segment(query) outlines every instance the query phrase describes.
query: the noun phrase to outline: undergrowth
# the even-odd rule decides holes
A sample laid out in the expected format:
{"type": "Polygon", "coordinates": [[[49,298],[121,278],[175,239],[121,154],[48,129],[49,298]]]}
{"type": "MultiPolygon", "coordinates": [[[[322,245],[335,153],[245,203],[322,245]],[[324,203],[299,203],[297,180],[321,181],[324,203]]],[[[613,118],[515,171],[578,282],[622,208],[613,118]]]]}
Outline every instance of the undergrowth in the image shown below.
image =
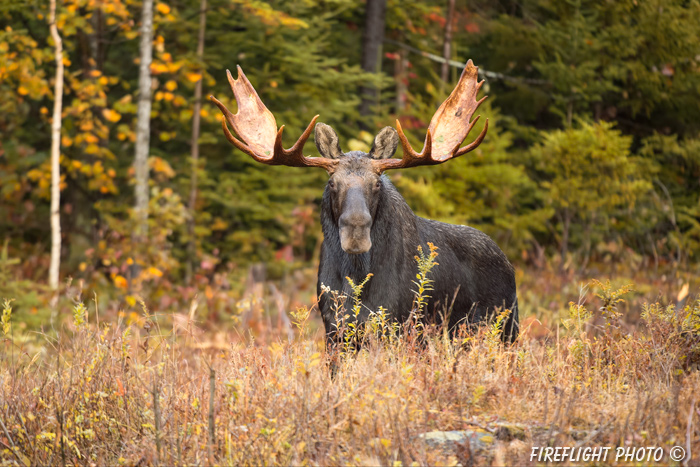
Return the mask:
{"type": "MultiPolygon", "coordinates": [[[[526,326],[516,344],[504,346],[498,337],[502,318],[470,335],[453,335],[430,325],[413,334],[388,318],[387,310],[374,310],[365,326],[344,328],[363,340],[337,362],[336,372],[331,378],[322,336],[309,330],[310,309],[301,307],[290,314],[297,331],[293,342],[278,340],[264,346],[233,337],[225,348],[208,347],[198,330],[195,306],[184,321],[174,321],[166,328],[166,318],[145,308],[135,323],[96,323],[97,304],[78,300],[70,311],[71,320],[58,335],[44,335],[45,345],[33,355],[13,337],[11,301],[3,301],[2,323],[3,341],[0,371],[0,465],[174,465],[197,464],[240,465],[437,465],[516,465],[529,464],[531,446],[660,446],[667,450],[674,445],[686,446],[694,453],[700,452],[697,411],[700,382],[700,299],[679,307],[652,302],[644,306],[643,325],[629,332],[621,324],[619,305],[629,287],[613,288],[609,283],[595,282],[597,298],[584,289],[578,303],[572,303],[559,331],[548,338],[534,339],[526,326]],[[420,441],[421,433],[464,429],[487,432],[488,449],[474,453],[459,445],[434,448],[420,441]],[[602,303],[594,310],[588,300],[602,303]]],[[[421,298],[430,291],[429,267],[417,277],[415,311],[422,311],[421,298]]],[[[361,305],[361,290],[365,283],[353,284],[352,313],[361,305]]],[[[339,311],[347,298],[335,293],[339,311]]],[[[418,258],[434,263],[430,254],[418,258]]]]}

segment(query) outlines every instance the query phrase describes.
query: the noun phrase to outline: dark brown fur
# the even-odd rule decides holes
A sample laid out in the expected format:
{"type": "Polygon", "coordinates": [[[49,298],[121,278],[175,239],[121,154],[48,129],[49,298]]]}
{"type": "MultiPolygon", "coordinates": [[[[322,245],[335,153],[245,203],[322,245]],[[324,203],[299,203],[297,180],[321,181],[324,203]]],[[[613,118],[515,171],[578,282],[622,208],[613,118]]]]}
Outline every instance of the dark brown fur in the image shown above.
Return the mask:
{"type": "MultiPolygon", "coordinates": [[[[503,340],[511,343],[518,335],[518,312],[514,270],[505,255],[487,235],[471,227],[428,220],[416,216],[386,176],[376,173],[370,160],[393,156],[398,143],[395,130],[388,128],[379,133],[370,154],[357,151],[341,154],[335,132],[326,125],[318,124],[316,131],[317,146],[323,156],[339,160],[324,192],[321,211],[321,219],[324,238],[318,275],[318,294],[322,285],[351,296],[351,289],[345,277],[349,277],[356,283],[362,282],[369,273],[374,274],[362,291],[362,310],[358,320],[365,321],[370,313],[382,306],[399,322],[405,321],[411,312],[414,298],[413,285],[417,271],[415,257],[419,244],[426,252],[428,241],[439,247],[438,265],[433,268],[430,278],[434,280],[434,289],[428,302],[428,319],[437,321],[452,306],[448,325],[453,330],[461,323],[472,325],[487,321],[497,309],[512,309],[503,326],[503,340]]],[[[337,340],[337,322],[330,297],[323,293],[319,303],[330,345],[337,340]]],[[[350,300],[345,300],[348,310],[350,300]]]]}

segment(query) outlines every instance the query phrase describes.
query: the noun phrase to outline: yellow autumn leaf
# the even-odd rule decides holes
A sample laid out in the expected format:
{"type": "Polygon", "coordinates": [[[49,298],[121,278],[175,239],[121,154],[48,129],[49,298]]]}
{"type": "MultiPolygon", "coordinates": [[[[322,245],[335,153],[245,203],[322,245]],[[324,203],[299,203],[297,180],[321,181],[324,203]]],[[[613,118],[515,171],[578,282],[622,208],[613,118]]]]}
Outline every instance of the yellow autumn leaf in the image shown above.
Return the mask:
{"type": "Polygon", "coordinates": [[[30,92],[25,87],[20,85],[17,90],[20,95],[26,95],[30,92]]]}
{"type": "Polygon", "coordinates": [[[683,300],[688,296],[689,288],[689,283],[685,283],[682,287],[678,294],[677,298],[677,302],[681,302],[683,300]]]}
{"type": "Polygon", "coordinates": [[[179,62],[172,62],[167,64],[167,68],[168,72],[172,73],[176,73],[183,66],[183,62],[181,61],[177,61],[179,62]]]}
{"type": "Polygon", "coordinates": [[[192,82],[196,82],[200,80],[202,77],[203,76],[199,73],[193,72],[188,72],[186,75],[187,79],[192,82]]]}
{"type": "Polygon", "coordinates": [[[161,173],[169,177],[174,177],[175,173],[171,166],[166,161],[159,157],[153,157],[149,159],[149,164],[151,168],[154,172],[161,173]]]}
{"type": "Polygon", "coordinates": [[[219,217],[218,216],[212,224],[211,223],[210,229],[214,231],[222,231],[228,229],[229,227],[228,223],[219,217]]]}
{"type": "Polygon", "coordinates": [[[153,74],[157,74],[164,73],[168,71],[168,67],[164,64],[162,63],[156,62],[151,64],[151,71],[153,74]]]}
{"type": "Polygon", "coordinates": [[[153,267],[149,267],[147,271],[149,275],[159,278],[163,276],[163,272],[158,269],[158,268],[153,267]]]}
{"type": "Polygon", "coordinates": [[[71,138],[65,135],[61,137],[61,143],[64,147],[68,147],[72,145],[73,142],[71,138]]]}
{"type": "Polygon", "coordinates": [[[92,155],[95,155],[99,153],[100,149],[98,145],[94,144],[88,144],[85,149],[85,153],[92,155]]]}
{"type": "Polygon", "coordinates": [[[177,83],[173,80],[168,80],[170,81],[166,82],[165,87],[168,91],[174,91],[176,88],[177,90],[177,83]]]}
{"type": "Polygon", "coordinates": [[[160,3],[156,4],[156,10],[160,13],[164,15],[166,15],[170,13],[170,8],[167,4],[163,3],[160,3]]]}
{"type": "Polygon", "coordinates": [[[125,289],[129,286],[128,285],[127,279],[120,275],[117,275],[114,279],[114,283],[116,287],[120,288],[125,289]]]}
{"type": "Polygon", "coordinates": [[[111,109],[103,109],[102,112],[103,117],[107,120],[114,123],[114,122],[118,122],[121,118],[121,114],[111,109]]]}

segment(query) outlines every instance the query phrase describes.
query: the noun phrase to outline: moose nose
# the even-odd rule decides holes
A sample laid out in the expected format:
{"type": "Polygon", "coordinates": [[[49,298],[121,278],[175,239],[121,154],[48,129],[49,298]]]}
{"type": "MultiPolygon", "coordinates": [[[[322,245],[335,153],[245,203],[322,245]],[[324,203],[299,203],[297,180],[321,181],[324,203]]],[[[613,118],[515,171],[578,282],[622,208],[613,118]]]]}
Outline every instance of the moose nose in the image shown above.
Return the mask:
{"type": "Polygon", "coordinates": [[[341,229],[345,229],[349,228],[358,231],[358,233],[370,228],[372,219],[367,211],[362,210],[350,213],[344,213],[339,219],[339,226],[341,229]]]}

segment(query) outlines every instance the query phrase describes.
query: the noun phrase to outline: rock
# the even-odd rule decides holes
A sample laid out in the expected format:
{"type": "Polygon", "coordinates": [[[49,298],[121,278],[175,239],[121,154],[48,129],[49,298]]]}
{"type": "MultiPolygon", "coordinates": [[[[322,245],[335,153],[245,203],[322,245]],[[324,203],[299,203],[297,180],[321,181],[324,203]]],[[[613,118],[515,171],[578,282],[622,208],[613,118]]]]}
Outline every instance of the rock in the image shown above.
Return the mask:
{"type": "Polygon", "coordinates": [[[512,423],[496,422],[495,435],[496,439],[504,441],[511,441],[516,439],[521,441],[527,439],[527,426],[522,424],[512,423]]]}
{"type": "Polygon", "coordinates": [[[436,448],[453,449],[454,443],[461,444],[468,440],[472,451],[480,451],[488,449],[494,442],[494,435],[486,430],[479,429],[475,430],[447,431],[436,431],[420,434],[419,438],[423,440],[428,446],[436,448]]]}

